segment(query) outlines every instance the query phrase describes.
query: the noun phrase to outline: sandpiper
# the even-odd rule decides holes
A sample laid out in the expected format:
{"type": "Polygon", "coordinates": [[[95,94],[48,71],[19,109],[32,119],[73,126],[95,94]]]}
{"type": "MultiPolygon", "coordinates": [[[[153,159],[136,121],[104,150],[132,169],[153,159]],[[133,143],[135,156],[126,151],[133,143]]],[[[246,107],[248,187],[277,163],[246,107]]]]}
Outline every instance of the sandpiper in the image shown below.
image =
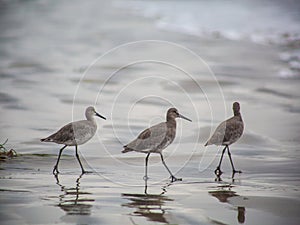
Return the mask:
{"type": "Polygon", "coordinates": [[[133,151],[144,153],[148,154],[145,159],[145,174],[144,179],[146,180],[148,179],[147,172],[148,160],[151,153],[159,153],[163,164],[169,173],[171,177],[171,183],[178,180],[183,180],[175,177],[167,166],[164,160],[162,153],[163,150],[172,143],[175,137],[176,133],[176,118],[182,118],[187,120],[191,122],[191,120],[180,114],[176,108],[170,108],[167,112],[166,118],[166,122],[159,123],[141,132],[137,138],[128,144],[124,146],[122,153],[133,151]]]}
{"type": "Polygon", "coordinates": [[[64,144],[64,146],[60,149],[57,161],[53,169],[53,174],[59,173],[58,168],[58,164],[63,150],[68,146],[75,146],[76,153],[76,157],[81,167],[82,173],[86,172],[83,167],[78,154],[77,146],[85,143],[91,139],[94,135],[96,133],[97,127],[96,121],[95,121],[93,116],[97,116],[105,120],[106,118],[99,114],[95,111],[94,107],[90,106],[85,111],[86,120],[83,120],[69,123],[63,127],[55,133],[46,138],[41,139],[42,142],[54,142],[58,144],[64,144]]]}
{"type": "Polygon", "coordinates": [[[241,173],[241,171],[235,170],[235,169],[231,156],[231,154],[228,146],[235,142],[242,136],[244,128],[244,125],[240,111],[240,105],[238,102],[234,102],[233,105],[233,110],[234,116],[221,123],[216,129],[214,133],[206,143],[205,146],[214,144],[215,145],[221,145],[225,146],[222,152],[221,158],[219,163],[215,171],[216,176],[220,176],[222,173],[221,169],[220,169],[224,153],[226,153],[225,152],[227,148],[229,158],[231,163],[233,174],[237,173],[241,173]]]}

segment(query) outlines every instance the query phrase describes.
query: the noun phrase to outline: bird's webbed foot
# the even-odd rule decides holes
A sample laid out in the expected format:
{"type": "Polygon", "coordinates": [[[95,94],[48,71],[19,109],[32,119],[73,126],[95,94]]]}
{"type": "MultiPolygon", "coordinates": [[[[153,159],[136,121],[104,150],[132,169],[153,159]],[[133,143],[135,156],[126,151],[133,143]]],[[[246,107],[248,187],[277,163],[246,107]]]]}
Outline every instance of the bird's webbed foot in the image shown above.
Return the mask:
{"type": "Polygon", "coordinates": [[[170,178],[171,180],[171,182],[180,181],[182,181],[182,178],[176,178],[176,177],[172,175],[170,178]]]}

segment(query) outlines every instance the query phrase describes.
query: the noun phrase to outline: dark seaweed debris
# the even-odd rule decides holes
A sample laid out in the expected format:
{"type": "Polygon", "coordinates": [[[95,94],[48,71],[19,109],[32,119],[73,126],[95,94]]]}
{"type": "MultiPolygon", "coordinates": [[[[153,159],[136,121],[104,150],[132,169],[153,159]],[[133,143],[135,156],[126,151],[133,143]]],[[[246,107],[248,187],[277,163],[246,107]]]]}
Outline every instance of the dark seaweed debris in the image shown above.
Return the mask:
{"type": "Polygon", "coordinates": [[[7,147],[6,149],[5,145],[8,141],[8,139],[6,139],[6,141],[2,144],[0,144],[0,161],[4,161],[9,158],[12,158],[17,156],[17,152],[13,149],[7,150],[7,147]]]}

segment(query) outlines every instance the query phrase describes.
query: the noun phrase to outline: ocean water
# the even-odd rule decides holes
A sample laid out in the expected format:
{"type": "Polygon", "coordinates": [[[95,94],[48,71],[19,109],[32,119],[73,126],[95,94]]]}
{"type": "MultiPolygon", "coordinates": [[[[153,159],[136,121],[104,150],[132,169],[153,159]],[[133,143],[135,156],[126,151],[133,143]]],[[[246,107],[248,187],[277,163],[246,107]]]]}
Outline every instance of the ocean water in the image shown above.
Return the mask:
{"type": "Polygon", "coordinates": [[[276,45],[282,47],[281,60],[289,63],[289,69],[282,70],[277,74],[282,77],[299,77],[300,63],[300,31],[299,27],[300,21],[300,5],[299,1],[295,0],[282,1],[278,0],[274,1],[266,0],[247,0],[243,1],[235,0],[215,0],[211,1],[203,0],[196,1],[192,0],[182,1],[178,0],[138,1],[117,1],[115,4],[120,7],[123,7],[138,15],[155,20],[157,28],[167,30],[208,38],[223,38],[231,40],[246,40],[261,44],[267,44],[276,45]]]}
{"type": "MultiPolygon", "coordinates": [[[[297,4],[281,7],[279,2],[269,9],[269,2],[203,1],[95,1],[72,4],[67,1],[57,2],[46,1],[1,1],[1,27],[0,44],[1,52],[0,71],[2,87],[0,93],[1,109],[1,134],[3,142],[8,138],[8,144],[22,152],[37,153],[48,152],[52,145],[42,148],[39,139],[53,132],[68,121],[83,119],[84,109],[89,105],[95,105],[98,111],[109,118],[109,122],[99,121],[100,128],[96,138],[91,141],[90,145],[105,147],[108,155],[120,153],[120,148],[139,133],[142,129],[164,120],[166,110],[171,106],[176,106],[182,114],[192,118],[195,123],[189,124],[180,121],[177,143],[189,144],[187,157],[207,138],[216,124],[231,115],[231,105],[233,101],[240,100],[245,114],[245,120],[255,121],[246,123],[245,140],[257,141],[270,147],[276,144],[276,149],[284,149],[297,155],[297,149],[293,144],[299,142],[298,128],[299,100],[297,69],[290,68],[290,63],[297,65],[298,57],[289,58],[292,51],[298,51],[297,47],[284,47],[279,44],[260,44],[247,39],[256,34],[261,34],[267,41],[269,29],[280,38],[280,33],[288,32],[290,36],[296,35],[297,4]],[[241,37],[230,40],[224,37],[189,35],[184,29],[189,26],[199,30],[207,29],[216,30],[221,33],[232,32],[241,37]],[[258,12],[252,24],[246,27],[246,16],[252,12],[258,12]],[[282,80],[281,73],[288,70],[293,72],[293,76],[285,76],[282,80]],[[284,133],[272,128],[274,120],[284,133]],[[268,125],[262,126],[256,121],[258,117],[268,125]],[[178,30],[168,31],[173,25],[178,25],[178,30]],[[222,15],[222,19],[209,11],[214,11],[222,15]],[[268,113],[274,109],[281,109],[273,114],[268,113]],[[165,23],[163,31],[161,24],[165,23]]],[[[95,149],[86,153],[97,156],[100,152],[95,149]]]]}
{"type": "MultiPolygon", "coordinates": [[[[208,36],[187,35],[183,27],[190,26],[200,30],[206,27],[221,33],[230,31],[249,37],[260,33],[266,41],[268,34],[267,30],[272,30],[279,38],[281,33],[288,32],[290,36],[296,35],[297,4],[282,7],[278,1],[272,8],[268,8],[270,2],[230,1],[157,1],[153,2],[147,1],[95,1],[72,4],[67,1],[56,2],[46,1],[1,1],[0,73],[2,86],[0,92],[1,110],[1,134],[3,142],[8,138],[8,144],[22,152],[37,153],[50,151],[52,145],[43,148],[39,139],[53,132],[68,121],[83,119],[85,107],[95,104],[98,111],[109,118],[109,122],[99,121],[100,128],[96,138],[89,144],[96,146],[106,147],[108,155],[120,153],[120,148],[139,133],[142,129],[164,120],[166,110],[171,106],[176,106],[182,114],[192,118],[195,123],[189,124],[180,121],[177,143],[187,143],[190,155],[207,138],[215,125],[231,115],[231,105],[233,101],[240,100],[245,114],[246,125],[245,140],[258,141],[271,147],[275,144],[277,149],[291,149],[284,151],[297,155],[297,149],[293,144],[299,142],[298,128],[299,100],[297,69],[293,70],[289,66],[289,62],[297,66],[298,58],[283,57],[283,53],[289,54],[293,51],[297,51],[297,47],[284,47],[279,44],[257,44],[250,40],[219,38],[208,36]],[[250,26],[242,26],[246,21],[246,15],[257,11],[256,18],[250,26]],[[280,74],[285,70],[291,70],[295,75],[283,80],[280,74]],[[166,21],[164,29],[169,30],[175,23],[180,27],[175,31],[160,30],[162,21],[166,21]],[[215,11],[222,15],[222,20],[209,11],[215,11]],[[281,131],[273,128],[274,120],[281,131]],[[267,125],[261,127],[258,117],[267,125]],[[151,19],[135,15],[135,11],[151,19]],[[275,109],[280,109],[273,114],[269,113],[275,109]],[[208,22],[203,24],[203,16],[208,22]]],[[[99,155],[98,150],[88,151],[92,155],[99,155]]]]}
{"type": "Polygon", "coordinates": [[[0,144],[8,139],[5,147],[17,151],[18,157],[0,162],[1,184],[0,212],[2,224],[204,224],[298,224],[299,210],[300,108],[298,57],[299,48],[297,26],[298,6],[296,1],[279,2],[257,1],[90,1],[13,0],[0,2],[0,116],[0,144]],[[147,186],[144,180],[144,154],[133,153],[121,154],[122,146],[132,140],[144,129],[165,119],[165,113],[170,106],[175,106],[184,115],[191,118],[193,122],[178,120],[176,140],[163,152],[166,162],[175,175],[183,178],[183,182],[169,183],[167,172],[161,163],[159,156],[151,156],[149,164],[149,180],[147,186]],[[98,130],[94,138],[78,148],[84,167],[93,173],[80,175],[80,168],[74,156],[74,147],[66,148],[60,162],[61,175],[55,177],[51,173],[56,160],[60,145],[40,142],[40,138],[44,138],[70,121],[83,119],[85,107],[92,105],[108,120],[97,120],[98,130]],[[232,179],[228,156],[224,157],[222,180],[217,180],[213,172],[219,160],[220,147],[212,146],[205,149],[203,145],[219,123],[232,115],[232,104],[239,100],[245,125],[243,137],[231,147],[235,167],[244,171],[232,179]],[[148,187],[148,195],[143,194],[148,187]]]}
{"type": "Polygon", "coordinates": [[[135,12],[140,13],[146,17],[154,18],[157,22],[156,23],[159,28],[168,29],[195,35],[204,36],[208,35],[224,37],[232,40],[247,39],[257,42],[268,43],[281,43],[290,40],[294,37],[299,39],[300,3],[294,0],[289,0],[284,2],[280,1],[258,0],[251,1],[251,0],[242,1],[234,0],[225,1],[219,0],[208,1],[204,0],[196,1],[181,1],[171,0],[149,1],[128,1],[124,2],[120,1],[119,4],[123,6],[127,6],[135,12]]]}

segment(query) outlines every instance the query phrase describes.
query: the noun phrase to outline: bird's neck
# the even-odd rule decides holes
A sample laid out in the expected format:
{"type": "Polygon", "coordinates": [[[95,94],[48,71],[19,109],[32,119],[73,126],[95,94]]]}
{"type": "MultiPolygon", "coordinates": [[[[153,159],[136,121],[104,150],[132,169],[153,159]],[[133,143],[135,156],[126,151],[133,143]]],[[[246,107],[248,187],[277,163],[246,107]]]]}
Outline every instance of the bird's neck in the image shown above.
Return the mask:
{"type": "Polygon", "coordinates": [[[240,112],[234,112],[234,116],[239,118],[240,120],[241,121],[242,121],[242,117],[240,112]]]}
{"type": "Polygon", "coordinates": [[[95,124],[96,124],[95,118],[92,116],[87,116],[87,118],[86,116],[87,120],[95,124]]]}
{"type": "Polygon", "coordinates": [[[173,118],[167,118],[167,123],[168,127],[175,127],[176,129],[176,120],[173,118]]]}

